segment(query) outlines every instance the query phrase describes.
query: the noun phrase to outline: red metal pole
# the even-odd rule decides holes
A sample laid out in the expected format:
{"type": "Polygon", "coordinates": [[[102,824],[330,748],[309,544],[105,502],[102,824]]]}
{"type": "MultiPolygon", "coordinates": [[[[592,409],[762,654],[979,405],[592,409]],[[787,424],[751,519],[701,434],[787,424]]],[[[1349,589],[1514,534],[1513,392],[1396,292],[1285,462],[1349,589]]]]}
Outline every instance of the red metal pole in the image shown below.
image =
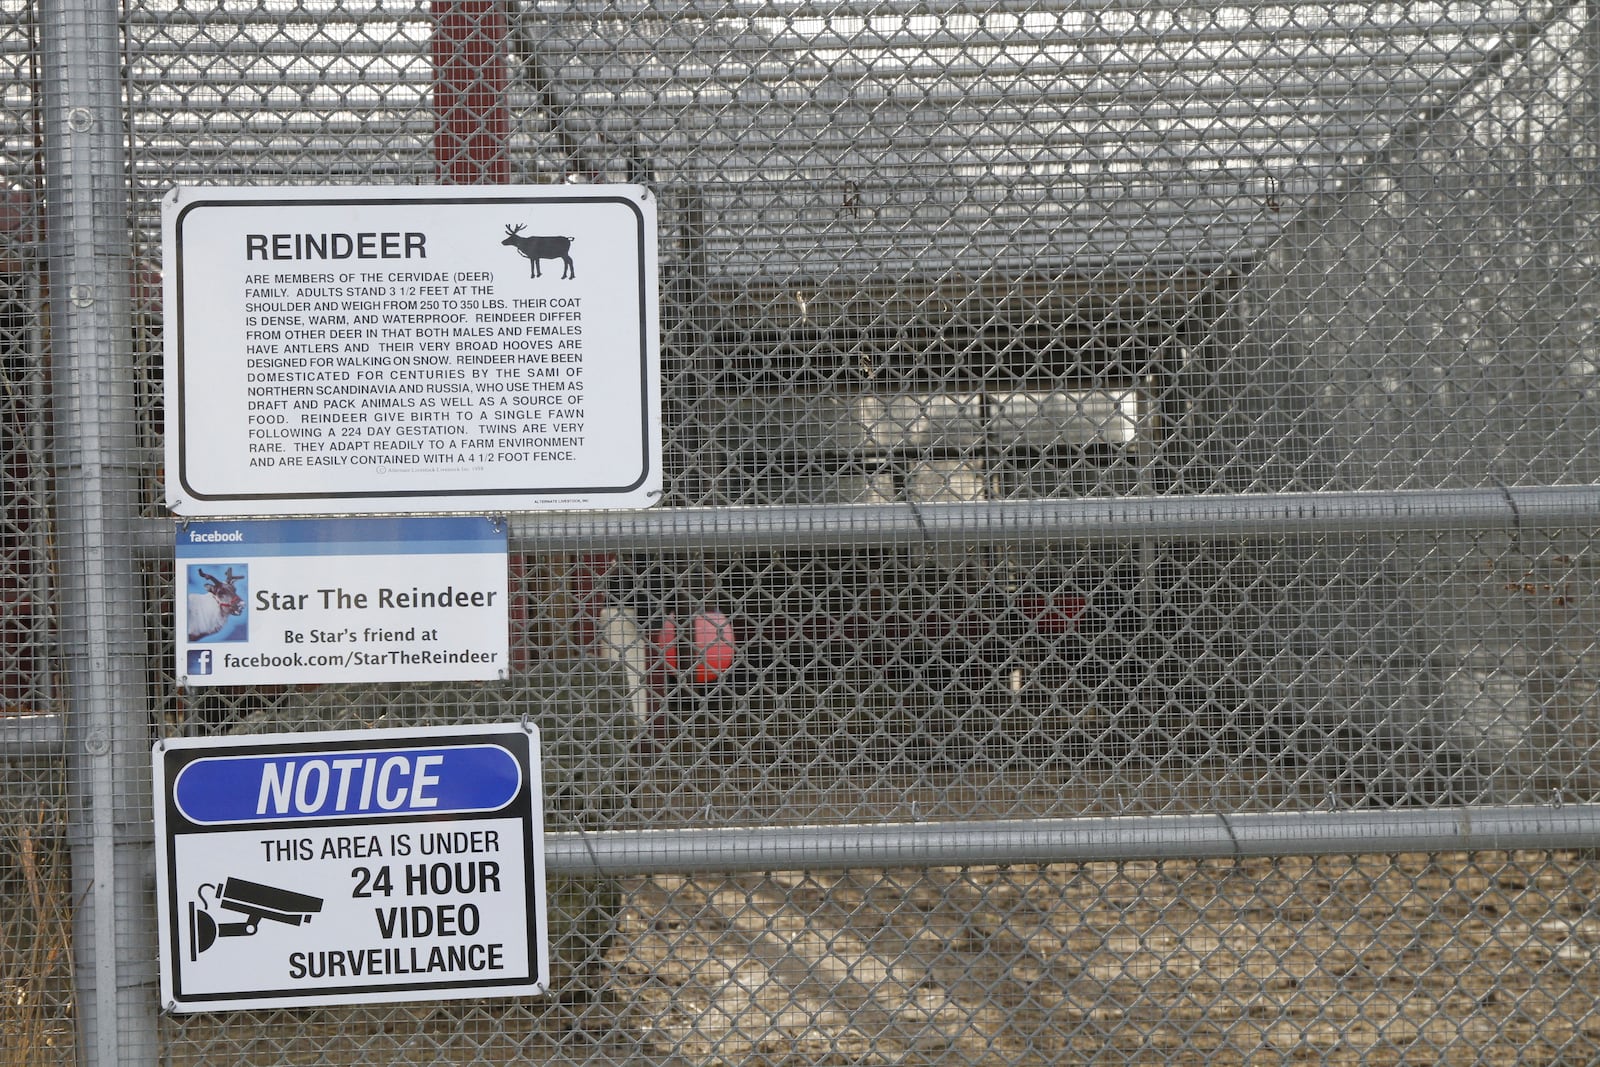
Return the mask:
{"type": "MultiPolygon", "coordinates": [[[[432,0],[434,28],[430,47],[434,69],[433,103],[436,119],[434,150],[438,179],[441,184],[507,184],[512,176],[508,148],[510,119],[506,101],[510,29],[504,0],[432,0]]],[[[602,556],[579,558],[571,582],[577,603],[572,640],[580,648],[592,648],[597,644],[604,595],[599,579],[615,558],[602,556]]],[[[527,660],[527,596],[513,597],[513,669],[521,669],[527,660]]],[[[530,580],[530,562],[519,552],[509,560],[512,582],[530,580]]]]}
{"type": "Polygon", "coordinates": [[[509,23],[502,0],[432,0],[434,27],[431,52],[435,72],[433,98],[436,121],[434,148],[439,182],[446,184],[505,184],[511,174],[507,143],[511,123],[506,103],[509,23]]]}

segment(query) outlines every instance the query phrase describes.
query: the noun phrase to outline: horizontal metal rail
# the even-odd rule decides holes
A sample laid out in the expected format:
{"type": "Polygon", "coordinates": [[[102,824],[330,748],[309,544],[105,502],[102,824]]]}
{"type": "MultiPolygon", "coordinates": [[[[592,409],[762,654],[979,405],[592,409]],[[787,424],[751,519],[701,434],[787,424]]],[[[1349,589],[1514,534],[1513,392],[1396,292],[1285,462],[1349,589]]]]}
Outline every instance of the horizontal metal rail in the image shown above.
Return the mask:
{"type": "Polygon", "coordinates": [[[1213,46],[1192,60],[1196,66],[1246,65],[1240,57],[1254,58],[1269,50],[1273,55],[1296,54],[1324,61],[1334,50],[1350,51],[1363,42],[1382,44],[1417,42],[1433,37],[1460,40],[1514,33],[1526,26],[1530,20],[1489,14],[1457,21],[1386,19],[1380,15],[1342,22],[1322,15],[1317,23],[1262,20],[1252,28],[1217,21],[1198,26],[1159,20],[1138,20],[1119,28],[1091,21],[1010,19],[982,34],[931,20],[925,30],[896,28],[874,32],[868,42],[846,30],[853,20],[822,15],[814,31],[779,26],[718,38],[716,51],[708,58],[705,38],[685,33],[671,23],[647,19],[621,26],[615,35],[594,34],[591,21],[567,21],[564,35],[562,16],[526,18],[529,28],[558,27],[552,35],[564,54],[609,57],[629,51],[649,52],[665,67],[740,63],[770,67],[788,56],[840,55],[845,63],[862,64],[876,58],[899,56],[925,61],[934,54],[964,56],[1006,53],[1016,57],[1048,50],[1054,60],[1070,63],[1073,55],[1167,53],[1213,46]],[[660,38],[651,37],[648,30],[660,27],[660,38]],[[1064,47],[1074,50],[1063,57],[1056,54],[1064,47]]]}
{"type": "MultiPolygon", "coordinates": [[[[970,135],[935,124],[918,136],[918,148],[1036,144],[1073,156],[1082,138],[1075,137],[1069,150],[1034,133],[1031,141],[992,132],[996,124],[1035,127],[1046,122],[1113,126],[1148,141],[1160,133],[1211,147],[1213,156],[1228,153],[1200,131],[1178,127],[1199,117],[1234,120],[1238,130],[1258,128],[1320,144],[1414,115],[1414,105],[1396,97],[1393,86],[1357,86],[1341,93],[1337,102],[1322,99],[1323,87],[1307,84],[1304,95],[1291,96],[1275,85],[1249,93],[1237,88],[1214,101],[1200,88],[1183,101],[1172,102],[1159,87],[1136,93],[1125,88],[1099,95],[1083,88],[1070,103],[1031,98],[1025,107],[1010,99],[986,109],[974,101],[944,113],[945,121],[963,123],[970,135]],[[1213,105],[1202,109],[1194,105],[1201,96],[1213,105]],[[1350,105],[1357,97],[1369,106],[1359,109],[1350,105]]],[[[237,137],[290,138],[309,149],[335,154],[366,142],[384,144],[395,137],[423,141],[432,133],[432,115],[420,108],[423,92],[419,88],[417,106],[332,114],[304,109],[266,113],[241,110],[237,102],[221,98],[187,97],[181,110],[170,110],[133,124],[146,138],[171,137],[175,149],[187,141],[209,138],[221,143],[237,137]]],[[[813,130],[829,146],[852,145],[851,132],[865,138],[857,148],[903,149],[904,136],[892,124],[915,116],[916,106],[902,103],[893,109],[863,106],[834,110],[831,121],[813,130]],[[857,132],[846,127],[849,119],[862,123],[857,132]]],[[[694,148],[700,131],[717,129],[715,116],[642,115],[629,128],[653,134],[646,146],[652,151],[694,148]]],[[[209,158],[229,158],[226,143],[204,145],[209,158]]],[[[1234,155],[1239,167],[1259,168],[1256,159],[1234,155]]],[[[519,135],[530,143],[547,135],[528,129],[519,135]]],[[[25,124],[14,119],[0,129],[20,133],[25,124]]],[[[783,189],[793,181],[763,182],[764,188],[783,189]]],[[[936,169],[922,163],[920,172],[936,169]]],[[[533,111],[531,104],[514,110],[533,111]]]]}
{"type": "MultiPolygon", "coordinates": [[[[721,89],[733,89],[744,76],[782,76],[798,84],[824,86],[838,74],[875,75],[892,63],[895,75],[930,75],[945,67],[953,78],[1010,78],[1029,72],[1039,52],[1048,48],[1058,69],[1081,76],[1134,74],[1152,78],[1185,70],[1215,77],[1230,71],[1258,75],[1263,71],[1452,69],[1454,64],[1476,62],[1505,33],[1526,30],[1528,22],[1453,30],[1448,41],[1432,43],[1426,34],[1375,27],[1317,36],[1239,38],[1220,28],[1212,35],[1194,33],[1129,40],[1125,34],[1104,33],[1098,40],[1070,33],[986,44],[977,55],[970,40],[958,34],[939,39],[912,38],[895,45],[875,42],[870,50],[852,49],[836,38],[831,47],[847,55],[834,63],[816,57],[830,46],[812,39],[777,41],[763,51],[745,56],[721,54],[709,60],[686,40],[677,54],[655,49],[643,38],[620,41],[588,34],[558,43],[564,56],[594,56],[610,63],[610,73],[602,67],[596,88],[603,90],[628,82],[672,84],[681,80],[680,67],[696,67],[722,79],[721,89]],[[657,58],[648,70],[628,61],[644,53],[657,58]],[[1197,46],[1224,42],[1236,47],[1204,54],[1197,46]],[[1356,41],[1371,41],[1370,49],[1357,50],[1356,41]],[[1170,54],[1181,47],[1196,54],[1170,54]]],[[[413,56],[355,37],[293,44],[292,54],[303,61],[292,70],[272,61],[290,49],[243,39],[222,52],[273,73],[273,87],[315,87],[318,74],[344,74],[351,84],[414,86],[427,68],[413,56]],[[365,83],[358,79],[368,57],[394,60],[365,83]],[[333,70],[319,71],[310,61],[325,58],[333,70]],[[418,79],[404,78],[409,62],[418,79]]],[[[188,83],[211,88],[217,83],[196,63],[188,80],[159,61],[192,55],[191,42],[152,36],[141,42],[129,76],[133,85],[188,83]]],[[[891,87],[861,87],[873,97],[895,95],[891,87]]],[[[750,87],[757,92],[775,92],[771,83],[750,87]]],[[[954,99],[958,94],[946,88],[941,95],[954,99]]],[[[838,100],[853,95],[839,90],[838,100]]]]}
{"type": "MultiPolygon", "coordinates": [[[[857,18],[862,20],[925,16],[947,19],[953,16],[993,18],[1003,14],[1034,17],[1053,10],[1067,11],[1095,22],[1115,20],[1131,25],[1141,20],[1148,22],[1162,15],[1225,18],[1228,9],[1218,6],[1201,8],[1189,0],[1163,0],[1134,7],[1123,0],[1097,0],[1069,5],[1028,0],[985,0],[980,4],[951,3],[927,0],[808,0],[779,8],[767,0],[573,0],[553,10],[529,10],[527,3],[519,4],[529,18],[582,22],[602,17],[616,20],[644,16],[671,22],[700,18],[740,22],[759,19],[807,20],[857,18]]],[[[1394,19],[1396,24],[1429,25],[1451,22],[1474,24],[1479,18],[1461,18],[1453,8],[1443,15],[1394,19]]],[[[1298,18],[1305,9],[1305,19],[1327,18],[1310,12],[1311,4],[1290,8],[1298,18]]],[[[274,10],[273,18],[291,17],[274,10]]]]}
{"type": "MultiPolygon", "coordinates": [[[[663,508],[634,512],[529,512],[511,516],[511,537],[517,550],[660,551],[714,547],[733,549],[898,544],[913,542],[957,543],[973,539],[1088,540],[1152,537],[1260,537],[1474,530],[1557,529],[1593,525],[1600,516],[1600,487],[1578,486],[1384,492],[1333,492],[952,503],[663,508]]],[[[172,520],[151,518],[141,529],[143,551],[156,558],[170,557],[173,543],[172,520]]]]}
{"type": "Polygon", "coordinates": [[[39,758],[60,755],[64,749],[64,724],[62,715],[54,713],[27,713],[0,716],[0,758],[39,758]]]}
{"type": "Polygon", "coordinates": [[[714,547],[749,548],[966,541],[974,538],[1056,540],[1150,537],[1262,537],[1296,535],[1415,532],[1455,528],[1481,530],[1591,525],[1600,514],[1600,487],[1270,494],[967,503],[667,509],[615,515],[563,513],[514,516],[511,534],[522,547],[560,549],[660,549],[714,547]]]}
{"type": "Polygon", "coordinates": [[[549,834],[545,843],[546,870],[551,874],[615,876],[657,874],[1058,863],[1176,858],[1193,859],[1600,847],[1600,805],[1530,806],[1471,808],[1078,818],[976,822],[549,834]]]}
{"type": "MultiPolygon", "coordinates": [[[[1293,19],[1232,21],[1216,7],[1178,0],[1142,5],[1136,13],[1121,0],[1099,0],[1089,3],[1042,3],[1038,0],[985,0],[980,4],[952,4],[927,0],[850,0],[788,5],[779,11],[769,0],[687,0],[678,4],[644,0],[621,4],[611,0],[584,0],[545,10],[524,3],[512,4],[514,18],[527,24],[588,26],[598,22],[616,28],[619,36],[640,23],[673,29],[687,22],[734,28],[711,36],[723,48],[758,49],[781,31],[798,36],[813,22],[829,26],[848,20],[891,22],[922,17],[930,27],[923,35],[950,34],[945,28],[952,17],[987,26],[992,36],[1004,31],[1020,37],[1048,37],[1060,32],[1058,26],[1099,34],[1115,45],[1118,33],[1138,40],[1164,33],[1186,37],[1210,32],[1220,41],[1252,39],[1278,33],[1293,36],[1355,35],[1379,31],[1391,34],[1479,31],[1521,23],[1494,5],[1481,3],[1462,9],[1401,10],[1392,16],[1375,7],[1362,8],[1359,19],[1340,18],[1326,5],[1303,4],[1284,8],[1293,19]],[[773,27],[765,34],[745,28],[751,24],[773,27]],[[1053,12],[1058,18],[1045,29],[1038,28],[1053,12]]],[[[230,14],[229,24],[290,35],[294,27],[304,27],[328,38],[343,27],[353,40],[372,35],[373,25],[393,25],[424,34],[432,22],[413,5],[307,3],[289,8],[257,7],[230,14]]],[[[171,36],[186,29],[203,28],[210,16],[189,11],[136,7],[123,15],[126,26],[171,36]]],[[[860,47],[859,39],[831,35],[822,39],[833,47],[860,47]]],[[[229,44],[212,33],[207,48],[221,50],[229,44]]],[[[873,39],[906,31],[879,26],[873,39]]],[[[671,34],[665,48],[679,47],[680,31],[671,34]]]]}

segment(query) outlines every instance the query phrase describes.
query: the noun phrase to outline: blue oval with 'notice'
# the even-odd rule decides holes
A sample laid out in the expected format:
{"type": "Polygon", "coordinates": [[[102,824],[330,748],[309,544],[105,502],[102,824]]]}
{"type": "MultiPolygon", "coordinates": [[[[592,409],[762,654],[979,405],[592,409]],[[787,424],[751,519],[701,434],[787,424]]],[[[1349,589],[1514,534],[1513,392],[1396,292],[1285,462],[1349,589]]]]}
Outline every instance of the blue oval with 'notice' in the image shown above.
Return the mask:
{"type": "Polygon", "coordinates": [[[522,769],[513,752],[492,744],[423,748],[367,749],[285,754],[202,757],[182,767],[173,785],[174,802],[183,816],[194,823],[207,824],[433,814],[437,815],[497,811],[515,800],[523,785],[522,769]]]}

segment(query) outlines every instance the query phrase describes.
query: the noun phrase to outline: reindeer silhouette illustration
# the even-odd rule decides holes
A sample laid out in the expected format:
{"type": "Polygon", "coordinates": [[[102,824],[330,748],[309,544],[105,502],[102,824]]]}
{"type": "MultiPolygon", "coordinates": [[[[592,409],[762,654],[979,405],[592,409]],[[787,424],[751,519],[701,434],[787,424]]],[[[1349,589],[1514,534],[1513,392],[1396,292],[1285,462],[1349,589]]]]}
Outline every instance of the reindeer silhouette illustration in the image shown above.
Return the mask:
{"type": "Polygon", "coordinates": [[[574,238],[562,236],[521,236],[524,225],[507,225],[505,238],[501,245],[514,247],[518,253],[529,260],[531,265],[531,278],[538,278],[542,276],[540,261],[544,259],[560,259],[563,263],[562,279],[575,278],[574,264],[569,251],[574,238]]]}

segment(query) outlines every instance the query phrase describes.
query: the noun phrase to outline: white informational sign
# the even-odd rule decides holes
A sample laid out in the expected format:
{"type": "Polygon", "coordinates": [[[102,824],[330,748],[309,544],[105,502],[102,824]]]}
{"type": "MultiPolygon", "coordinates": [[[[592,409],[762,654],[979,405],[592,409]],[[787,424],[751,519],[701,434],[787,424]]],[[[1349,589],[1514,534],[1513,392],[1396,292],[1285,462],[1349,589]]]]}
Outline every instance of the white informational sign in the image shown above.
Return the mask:
{"type": "Polygon", "coordinates": [[[538,738],[532,726],[489,725],[162,741],[153,749],[158,915],[162,1002],[173,1013],[537,994],[547,985],[548,962],[538,738]]]}
{"type": "Polygon", "coordinates": [[[175,544],[176,676],[186,686],[367,682],[490,680],[509,673],[508,555],[506,527],[484,517],[433,517],[249,520],[178,523],[175,544]]]}
{"type": "Polygon", "coordinates": [[[661,490],[658,293],[655,203],[645,188],[633,185],[476,187],[176,188],[163,200],[167,501],[177,516],[310,515],[645,507],[657,503],[661,490]]]}

